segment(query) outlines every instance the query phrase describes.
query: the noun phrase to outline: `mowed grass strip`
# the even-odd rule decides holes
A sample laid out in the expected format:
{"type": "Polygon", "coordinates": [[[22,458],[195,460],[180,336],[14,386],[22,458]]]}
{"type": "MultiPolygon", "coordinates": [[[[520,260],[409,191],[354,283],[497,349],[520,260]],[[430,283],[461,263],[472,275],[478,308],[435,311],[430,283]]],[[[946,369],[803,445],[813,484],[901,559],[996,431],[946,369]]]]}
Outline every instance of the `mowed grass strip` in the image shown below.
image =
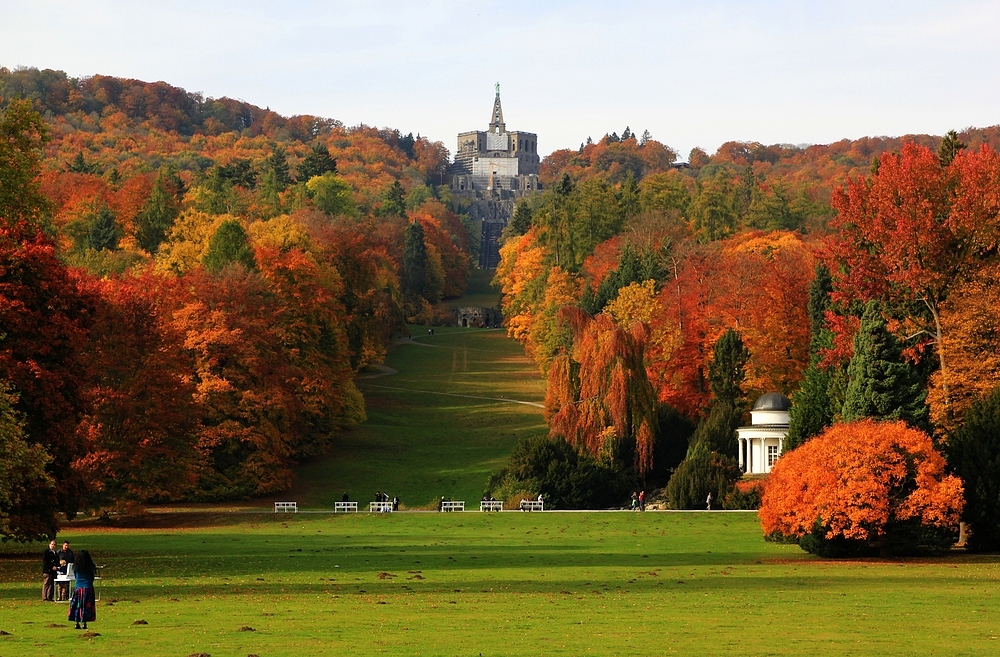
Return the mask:
{"type": "Polygon", "coordinates": [[[377,489],[400,497],[406,508],[431,508],[441,496],[472,502],[479,500],[489,474],[503,466],[518,437],[547,433],[541,408],[545,385],[532,361],[526,357],[521,346],[500,330],[436,327],[432,337],[426,327],[411,326],[412,340],[394,345],[385,364],[393,374],[367,373],[358,382],[366,400],[368,419],[363,426],[338,434],[333,449],[325,456],[298,468],[295,489],[274,498],[296,500],[302,508],[332,509],[344,492],[365,506],[377,489]]]}
{"type": "Polygon", "coordinates": [[[665,655],[996,655],[1000,646],[1000,568],[997,557],[948,556],[940,559],[851,562],[821,561],[791,546],[763,542],[755,514],[659,513],[465,513],[454,514],[217,516],[205,519],[190,513],[176,519],[190,526],[167,529],[105,529],[74,527],[62,533],[78,549],[89,548],[108,569],[93,638],[81,639],[65,620],[66,605],[39,602],[38,544],[27,556],[13,554],[20,546],[6,544],[0,567],[0,641],[0,655],[59,655],[80,653],[111,655],[381,655],[665,655]]]}

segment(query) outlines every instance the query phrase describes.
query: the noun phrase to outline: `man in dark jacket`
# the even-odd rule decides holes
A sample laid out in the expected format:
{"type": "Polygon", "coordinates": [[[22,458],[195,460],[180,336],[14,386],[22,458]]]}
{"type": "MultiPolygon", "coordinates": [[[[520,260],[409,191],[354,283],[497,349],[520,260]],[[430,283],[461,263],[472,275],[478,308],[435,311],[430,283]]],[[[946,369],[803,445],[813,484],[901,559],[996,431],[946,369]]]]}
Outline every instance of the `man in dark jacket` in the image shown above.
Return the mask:
{"type": "Polygon", "coordinates": [[[51,540],[48,547],[45,551],[42,556],[43,590],[43,601],[54,601],[54,580],[57,574],[59,558],[56,549],[56,540],[51,540]]]}
{"type": "MultiPolygon", "coordinates": [[[[75,562],[75,556],[73,551],[70,547],[69,541],[63,541],[62,548],[58,553],[59,566],[58,570],[59,574],[67,574],[67,565],[75,562]]],[[[66,602],[69,598],[69,582],[61,582],[58,584],[59,594],[58,600],[66,602]]]]}

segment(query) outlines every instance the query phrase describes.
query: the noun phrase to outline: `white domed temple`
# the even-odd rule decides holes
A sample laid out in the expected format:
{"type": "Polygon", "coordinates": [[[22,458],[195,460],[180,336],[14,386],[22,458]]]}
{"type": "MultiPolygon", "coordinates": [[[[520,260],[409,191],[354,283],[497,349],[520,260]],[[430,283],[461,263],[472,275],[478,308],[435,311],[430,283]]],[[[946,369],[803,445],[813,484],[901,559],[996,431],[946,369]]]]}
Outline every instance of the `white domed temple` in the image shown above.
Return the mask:
{"type": "Polygon", "coordinates": [[[777,392],[763,394],[755,403],[751,411],[751,425],[738,428],[738,460],[740,466],[746,474],[761,474],[768,473],[783,451],[783,441],[789,430],[789,410],[792,404],[788,398],[777,392]]]}

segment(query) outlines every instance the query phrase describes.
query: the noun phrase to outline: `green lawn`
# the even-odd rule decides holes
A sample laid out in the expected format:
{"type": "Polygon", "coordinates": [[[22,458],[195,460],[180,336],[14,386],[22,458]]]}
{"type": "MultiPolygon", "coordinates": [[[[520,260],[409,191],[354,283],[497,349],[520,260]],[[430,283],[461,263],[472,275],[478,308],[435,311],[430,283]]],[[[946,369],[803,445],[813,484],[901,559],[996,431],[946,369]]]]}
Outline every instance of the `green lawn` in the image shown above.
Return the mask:
{"type": "Polygon", "coordinates": [[[503,466],[517,438],[546,432],[541,406],[545,387],[533,362],[524,355],[523,348],[500,330],[436,327],[432,337],[426,327],[409,327],[414,340],[393,346],[385,365],[397,373],[358,380],[366,399],[368,421],[359,428],[339,434],[334,449],[326,456],[299,468],[296,488],[277,497],[298,501],[305,508],[331,508],[345,491],[355,500],[371,500],[378,489],[400,497],[409,508],[430,507],[442,495],[470,501],[480,499],[488,475],[503,466]]]}
{"type": "Polygon", "coordinates": [[[40,602],[37,556],[14,554],[24,546],[7,544],[0,551],[0,631],[0,655],[233,655],[667,655],[996,655],[1000,650],[1000,558],[957,555],[932,560],[839,562],[817,560],[793,546],[764,543],[753,513],[477,513],[418,513],[387,515],[183,515],[159,518],[165,529],[107,529],[71,527],[60,534],[109,565],[93,637],[83,638],[65,621],[66,605],[40,602]]]}
{"type": "Polygon", "coordinates": [[[499,307],[500,295],[498,288],[493,287],[492,282],[496,271],[490,270],[473,269],[470,274],[465,294],[460,298],[451,300],[447,302],[448,307],[454,309],[461,307],[499,307]]]}

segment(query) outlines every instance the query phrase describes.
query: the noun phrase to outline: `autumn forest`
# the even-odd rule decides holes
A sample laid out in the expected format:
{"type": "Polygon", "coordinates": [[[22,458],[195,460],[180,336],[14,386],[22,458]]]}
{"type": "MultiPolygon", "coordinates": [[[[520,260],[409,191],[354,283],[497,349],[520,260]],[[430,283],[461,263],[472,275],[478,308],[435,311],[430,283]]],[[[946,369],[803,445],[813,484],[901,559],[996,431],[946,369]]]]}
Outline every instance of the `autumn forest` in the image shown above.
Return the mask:
{"type": "MultiPolygon", "coordinates": [[[[667,488],[672,507],[693,508],[709,491],[735,509],[761,505],[765,533],[814,543],[814,552],[848,553],[861,541],[885,552],[889,534],[903,550],[945,542],[960,518],[974,524],[979,547],[997,548],[1000,472],[1000,357],[995,346],[1000,327],[1000,125],[934,136],[874,137],[809,146],[728,141],[711,154],[697,148],[682,156],[650,135],[618,127],[573,149],[553,151],[541,163],[542,192],[521,200],[503,234],[496,279],[506,331],[524,347],[547,383],[545,416],[551,437],[627,484],[667,488]],[[741,479],[735,434],[755,398],[778,391],[794,402],[787,451],[767,483],[741,479]],[[882,462],[884,491],[838,477],[835,467],[882,462]],[[801,483],[844,488],[837,499],[817,500],[788,492],[801,483]],[[887,503],[861,505],[864,495],[887,503]]],[[[57,513],[132,511],[157,501],[246,499],[286,490],[299,463],[326,452],[340,431],[365,421],[365,400],[353,381],[361,370],[382,362],[391,343],[411,325],[451,322],[443,301],[463,295],[480,237],[448,183],[449,150],[417,134],[311,116],[284,117],[241,101],[209,98],[168,85],[99,75],[75,80],[60,71],[0,68],[0,474],[0,536],[22,540],[54,533],[57,513]]]]}

